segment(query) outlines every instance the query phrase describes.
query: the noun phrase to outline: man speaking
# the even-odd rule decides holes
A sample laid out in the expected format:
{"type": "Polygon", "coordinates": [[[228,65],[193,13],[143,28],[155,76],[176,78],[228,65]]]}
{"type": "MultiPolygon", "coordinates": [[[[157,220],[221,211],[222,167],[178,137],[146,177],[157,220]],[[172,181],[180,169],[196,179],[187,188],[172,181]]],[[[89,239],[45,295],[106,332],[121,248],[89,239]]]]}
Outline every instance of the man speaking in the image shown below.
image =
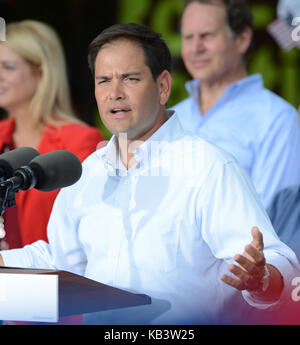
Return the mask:
{"type": "Polygon", "coordinates": [[[150,295],[153,305],[99,313],[97,322],[107,324],[133,323],[152,324],[223,323],[226,319],[220,319],[220,315],[224,315],[224,306],[233,296],[241,294],[252,307],[267,309],[280,306],[289,293],[290,283],[297,273],[298,262],[291,249],[279,241],[250,181],[233,157],[196,136],[191,135],[183,130],[175,113],[165,110],[171,88],[170,53],[160,35],[143,26],[131,23],[112,26],[105,30],[89,45],[89,62],[95,81],[95,95],[102,121],[114,135],[105,147],[98,150],[87,158],[83,165],[82,176],[78,182],[60,192],[54,206],[48,227],[49,243],[38,241],[21,249],[2,251],[3,264],[7,266],[56,269],[70,271],[118,288],[150,295]]]}

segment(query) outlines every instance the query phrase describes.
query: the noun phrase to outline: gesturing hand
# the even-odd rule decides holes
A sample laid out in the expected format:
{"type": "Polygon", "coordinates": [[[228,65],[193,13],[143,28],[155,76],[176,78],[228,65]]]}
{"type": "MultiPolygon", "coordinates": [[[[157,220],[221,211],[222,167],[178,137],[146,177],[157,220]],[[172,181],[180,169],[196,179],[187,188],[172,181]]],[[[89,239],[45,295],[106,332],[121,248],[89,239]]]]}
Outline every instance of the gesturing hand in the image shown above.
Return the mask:
{"type": "Polygon", "coordinates": [[[257,227],[253,227],[251,231],[253,239],[251,243],[245,246],[245,250],[243,255],[238,254],[234,256],[234,259],[239,265],[232,264],[227,267],[229,271],[234,274],[234,277],[224,274],[220,277],[223,282],[239,290],[246,290],[255,292],[261,290],[262,286],[262,278],[264,278],[266,261],[263,252],[264,245],[263,240],[262,234],[257,227]]]}

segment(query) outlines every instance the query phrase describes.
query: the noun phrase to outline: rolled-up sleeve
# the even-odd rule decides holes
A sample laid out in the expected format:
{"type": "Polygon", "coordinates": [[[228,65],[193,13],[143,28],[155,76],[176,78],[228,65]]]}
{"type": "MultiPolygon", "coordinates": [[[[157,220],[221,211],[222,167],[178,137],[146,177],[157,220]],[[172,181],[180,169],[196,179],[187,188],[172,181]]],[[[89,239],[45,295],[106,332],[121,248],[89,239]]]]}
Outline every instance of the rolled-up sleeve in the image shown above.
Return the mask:
{"type": "MultiPolygon", "coordinates": [[[[255,307],[263,309],[271,307],[285,302],[290,295],[291,284],[291,280],[299,274],[299,265],[295,253],[285,244],[278,238],[253,186],[245,172],[234,160],[223,165],[223,167],[217,166],[209,177],[205,190],[201,193],[206,193],[205,198],[205,205],[201,211],[203,237],[209,246],[213,254],[216,258],[224,260],[229,264],[234,262],[233,257],[237,254],[242,254],[246,245],[252,241],[251,228],[256,225],[263,234],[264,248],[264,253],[267,263],[271,264],[279,270],[283,278],[285,287],[280,300],[275,303],[266,304],[255,300],[245,291],[243,291],[243,296],[249,304],[255,307]]],[[[228,271],[219,273],[231,274],[228,271]]]]}

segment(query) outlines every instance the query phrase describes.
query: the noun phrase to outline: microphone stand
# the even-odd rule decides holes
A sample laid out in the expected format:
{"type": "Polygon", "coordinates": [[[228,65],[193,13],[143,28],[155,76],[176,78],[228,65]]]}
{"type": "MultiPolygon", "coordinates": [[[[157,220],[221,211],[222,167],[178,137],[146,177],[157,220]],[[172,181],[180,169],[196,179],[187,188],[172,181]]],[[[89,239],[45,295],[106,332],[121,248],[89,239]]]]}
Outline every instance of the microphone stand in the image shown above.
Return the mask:
{"type": "Polygon", "coordinates": [[[12,184],[10,184],[4,183],[3,178],[0,178],[0,216],[2,216],[7,208],[11,207],[16,205],[15,195],[16,191],[16,189],[15,191],[12,184]]]}
{"type": "MultiPolygon", "coordinates": [[[[4,219],[2,216],[6,210],[8,208],[16,205],[15,194],[18,190],[14,188],[13,182],[9,181],[9,182],[4,180],[4,178],[0,176],[0,250],[3,250],[8,249],[6,241],[4,239],[6,235],[6,233],[4,223],[4,219]]],[[[0,324],[1,326],[1,321],[0,324]]]]}
{"type": "Polygon", "coordinates": [[[28,166],[24,166],[14,171],[14,176],[5,181],[4,176],[1,176],[1,170],[0,173],[0,216],[2,216],[6,209],[16,205],[15,195],[20,189],[27,190],[33,188],[37,183],[37,178],[33,170],[28,166]]]}

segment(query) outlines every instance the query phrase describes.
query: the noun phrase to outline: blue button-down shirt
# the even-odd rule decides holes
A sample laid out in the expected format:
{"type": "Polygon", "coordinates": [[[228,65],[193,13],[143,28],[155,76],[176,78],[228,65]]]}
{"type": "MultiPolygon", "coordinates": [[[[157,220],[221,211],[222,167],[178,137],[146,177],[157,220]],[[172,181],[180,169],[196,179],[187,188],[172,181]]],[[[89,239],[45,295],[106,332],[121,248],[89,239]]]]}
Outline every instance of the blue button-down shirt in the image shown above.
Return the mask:
{"type": "Polygon", "coordinates": [[[288,186],[300,183],[300,138],[299,117],[297,111],[289,104],[281,98],[263,87],[263,82],[260,75],[256,74],[241,80],[229,86],[214,106],[203,117],[199,107],[199,93],[200,85],[197,79],[187,82],[186,87],[190,96],[172,108],[177,111],[181,123],[184,129],[200,135],[215,144],[232,154],[246,171],[251,179],[265,207],[269,205],[270,201],[276,192],[288,186]]]}
{"type": "Polygon", "coordinates": [[[300,185],[297,185],[284,189],[278,193],[276,195],[267,211],[273,225],[273,226],[281,240],[292,248],[300,261],[300,185]]]}
{"type": "MultiPolygon", "coordinates": [[[[294,253],[278,239],[250,181],[232,156],[218,149],[197,136],[191,136],[183,130],[177,117],[173,115],[154,135],[141,145],[135,153],[137,165],[127,171],[120,161],[115,137],[103,148],[95,152],[84,161],[82,177],[77,183],[61,191],[56,199],[48,227],[49,244],[40,241],[20,249],[1,252],[6,265],[13,266],[61,269],[74,272],[109,285],[135,292],[148,294],[154,301],[150,306],[99,313],[96,323],[203,323],[222,322],[219,318],[224,312],[224,306],[233,298],[241,296],[240,292],[224,284],[220,279],[221,273],[228,273],[227,267],[236,253],[243,253],[245,245],[251,242],[251,227],[256,224],[264,234],[265,252],[266,259],[281,271],[288,289],[290,276],[295,277],[291,265],[296,262],[294,253]]],[[[229,315],[235,315],[238,311],[231,305],[229,315]]],[[[243,293],[249,303],[258,303],[243,293]]]]}

